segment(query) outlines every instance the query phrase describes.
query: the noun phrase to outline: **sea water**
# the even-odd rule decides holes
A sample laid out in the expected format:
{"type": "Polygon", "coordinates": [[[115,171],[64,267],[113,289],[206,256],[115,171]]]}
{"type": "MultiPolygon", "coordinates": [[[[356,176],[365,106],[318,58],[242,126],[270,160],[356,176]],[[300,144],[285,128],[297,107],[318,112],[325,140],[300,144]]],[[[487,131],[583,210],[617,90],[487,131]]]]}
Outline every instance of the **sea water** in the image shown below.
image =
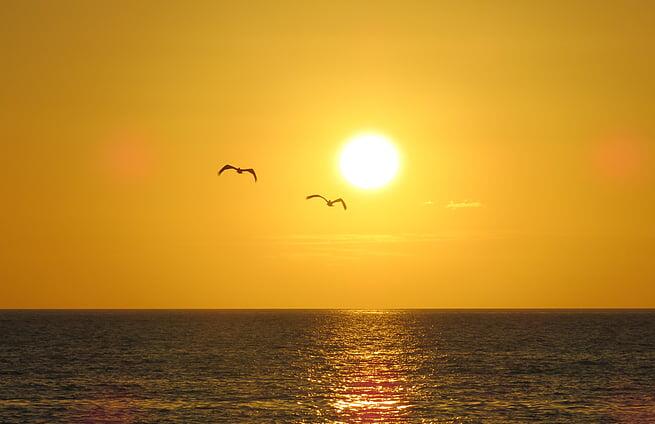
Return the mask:
{"type": "Polygon", "coordinates": [[[655,423],[655,311],[455,311],[431,310],[349,311],[251,310],[245,311],[0,311],[0,423],[71,423],[358,422],[495,423],[520,422],[655,423]]]}

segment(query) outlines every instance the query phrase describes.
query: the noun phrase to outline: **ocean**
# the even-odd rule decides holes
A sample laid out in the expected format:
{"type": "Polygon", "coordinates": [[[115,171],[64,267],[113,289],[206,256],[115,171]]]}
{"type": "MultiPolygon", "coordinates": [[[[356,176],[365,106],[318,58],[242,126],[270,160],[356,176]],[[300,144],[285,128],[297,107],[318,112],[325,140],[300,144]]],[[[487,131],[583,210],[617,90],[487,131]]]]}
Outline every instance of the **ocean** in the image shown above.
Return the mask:
{"type": "Polygon", "coordinates": [[[402,310],[374,311],[318,310],[164,310],[160,311],[0,311],[0,423],[131,423],[346,422],[487,423],[655,423],[655,311],[499,310],[402,310]]]}

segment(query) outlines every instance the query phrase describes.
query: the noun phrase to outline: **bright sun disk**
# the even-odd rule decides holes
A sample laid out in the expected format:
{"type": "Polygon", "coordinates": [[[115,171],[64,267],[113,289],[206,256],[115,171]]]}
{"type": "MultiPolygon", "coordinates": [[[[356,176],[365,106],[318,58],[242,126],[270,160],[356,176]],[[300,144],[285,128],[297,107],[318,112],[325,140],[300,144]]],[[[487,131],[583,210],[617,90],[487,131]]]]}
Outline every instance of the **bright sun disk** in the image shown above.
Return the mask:
{"type": "Polygon", "coordinates": [[[343,176],[352,184],[360,188],[369,189],[382,187],[391,181],[397,173],[399,166],[398,153],[390,140],[383,135],[366,133],[357,135],[349,139],[340,156],[340,169],[343,176]]]}

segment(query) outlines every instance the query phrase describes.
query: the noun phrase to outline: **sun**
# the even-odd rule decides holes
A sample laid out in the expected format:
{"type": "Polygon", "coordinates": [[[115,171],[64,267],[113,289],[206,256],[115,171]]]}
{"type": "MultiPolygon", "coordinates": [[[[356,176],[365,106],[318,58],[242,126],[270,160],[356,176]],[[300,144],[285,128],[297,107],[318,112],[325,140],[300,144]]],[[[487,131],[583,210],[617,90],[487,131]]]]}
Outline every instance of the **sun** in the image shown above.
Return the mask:
{"type": "Polygon", "coordinates": [[[341,173],[346,180],[355,186],[366,189],[372,189],[381,187],[389,183],[395,176],[399,167],[399,156],[391,140],[383,135],[371,133],[357,134],[349,139],[341,152],[339,165],[341,173]]]}

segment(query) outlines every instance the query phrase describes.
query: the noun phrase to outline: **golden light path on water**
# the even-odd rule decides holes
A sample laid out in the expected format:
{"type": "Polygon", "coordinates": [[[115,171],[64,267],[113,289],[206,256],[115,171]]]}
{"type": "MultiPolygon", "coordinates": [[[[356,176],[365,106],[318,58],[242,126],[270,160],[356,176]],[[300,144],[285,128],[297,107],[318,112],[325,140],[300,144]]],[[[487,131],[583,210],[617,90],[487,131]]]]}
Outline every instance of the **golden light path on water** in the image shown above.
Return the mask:
{"type": "Polygon", "coordinates": [[[407,416],[413,406],[411,392],[413,388],[405,372],[414,367],[411,352],[415,343],[415,339],[402,324],[393,319],[393,312],[383,311],[350,311],[341,313],[329,338],[325,340],[324,352],[328,355],[328,365],[321,374],[313,374],[314,384],[327,385],[331,394],[330,405],[334,412],[341,422],[379,422],[400,421],[407,416]],[[364,320],[360,319],[363,314],[370,315],[364,320]]]}

